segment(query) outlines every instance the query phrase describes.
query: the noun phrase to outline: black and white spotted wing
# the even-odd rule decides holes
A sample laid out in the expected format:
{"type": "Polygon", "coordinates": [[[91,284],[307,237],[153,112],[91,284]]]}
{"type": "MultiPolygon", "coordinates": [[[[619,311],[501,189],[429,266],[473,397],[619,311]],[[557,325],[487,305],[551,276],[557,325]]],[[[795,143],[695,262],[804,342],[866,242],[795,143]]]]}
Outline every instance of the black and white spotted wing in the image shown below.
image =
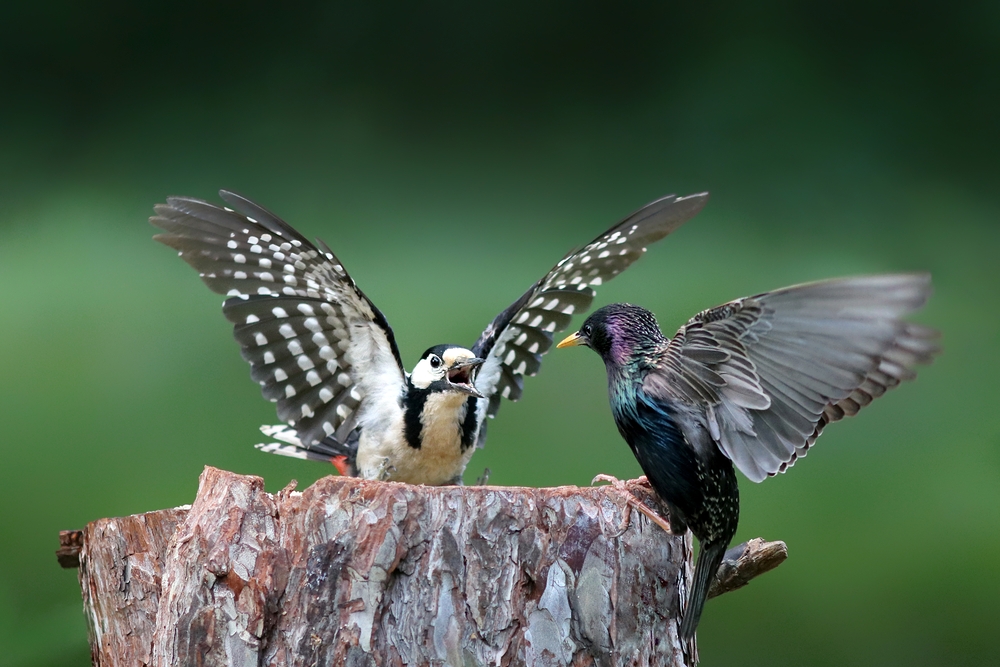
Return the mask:
{"type": "Polygon", "coordinates": [[[301,447],[308,450],[328,436],[344,443],[356,424],[362,400],[375,406],[383,400],[396,400],[406,380],[393,332],[382,314],[359,289],[333,254],[321,241],[316,247],[278,217],[237,194],[221,190],[220,195],[232,208],[222,208],[198,199],[172,197],[156,208],[151,223],[165,231],[154,239],[176,249],[180,257],[197,270],[209,288],[228,297],[223,306],[224,315],[234,324],[234,334],[265,397],[277,404],[278,417],[294,428],[301,447]],[[365,369],[364,375],[353,371],[359,362],[365,369]]]}
{"type": "MultiPolygon", "coordinates": [[[[547,274],[491,322],[472,349],[477,357],[486,358],[476,380],[476,388],[489,398],[488,415],[495,416],[503,397],[517,401],[522,393],[524,375],[535,375],[540,367],[542,355],[552,346],[553,333],[567,329],[573,314],[585,313],[595,297],[594,288],[618,275],[645,253],[648,246],[664,237],[695,216],[707,204],[708,192],[682,197],[669,195],[644,206],[613,226],[584,247],[568,254],[547,274]]],[[[486,429],[481,429],[480,445],[486,429]]]]}

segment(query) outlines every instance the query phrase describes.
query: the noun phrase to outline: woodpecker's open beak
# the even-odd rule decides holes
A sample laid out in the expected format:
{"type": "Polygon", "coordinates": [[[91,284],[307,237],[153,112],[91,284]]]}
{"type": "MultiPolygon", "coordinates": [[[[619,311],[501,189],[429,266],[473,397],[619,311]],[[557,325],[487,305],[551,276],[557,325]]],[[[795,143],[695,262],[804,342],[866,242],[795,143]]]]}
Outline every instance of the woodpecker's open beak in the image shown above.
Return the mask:
{"type": "Polygon", "coordinates": [[[559,342],[556,347],[561,348],[574,346],[587,345],[589,344],[589,339],[578,331],[559,342]]]}
{"type": "Polygon", "coordinates": [[[485,362],[485,359],[477,358],[472,358],[458,359],[448,370],[446,377],[451,389],[474,396],[478,398],[486,398],[474,387],[475,376],[478,372],[478,368],[485,362]]]}

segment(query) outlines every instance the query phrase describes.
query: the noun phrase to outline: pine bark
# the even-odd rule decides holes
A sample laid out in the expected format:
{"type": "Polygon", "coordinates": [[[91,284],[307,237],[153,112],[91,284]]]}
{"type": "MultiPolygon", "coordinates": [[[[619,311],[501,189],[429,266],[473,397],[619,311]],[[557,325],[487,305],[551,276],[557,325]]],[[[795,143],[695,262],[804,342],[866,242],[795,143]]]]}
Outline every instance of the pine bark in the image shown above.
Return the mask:
{"type": "MultiPolygon", "coordinates": [[[[690,537],[672,536],[629,507],[620,488],[425,487],[327,476],[299,494],[290,487],[276,494],[265,493],[262,479],[205,468],[193,506],[93,522],[83,531],[65,531],[59,561],[69,567],[77,560],[95,665],[596,665],[695,665],[696,646],[678,640],[679,613],[692,570],[690,537]]],[[[784,544],[753,541],[730,550],[713,593],[737,588],[785,559],[784,544]]],[[[655,508],[656,496],[633,483],[628,489],[655,508]]]]}

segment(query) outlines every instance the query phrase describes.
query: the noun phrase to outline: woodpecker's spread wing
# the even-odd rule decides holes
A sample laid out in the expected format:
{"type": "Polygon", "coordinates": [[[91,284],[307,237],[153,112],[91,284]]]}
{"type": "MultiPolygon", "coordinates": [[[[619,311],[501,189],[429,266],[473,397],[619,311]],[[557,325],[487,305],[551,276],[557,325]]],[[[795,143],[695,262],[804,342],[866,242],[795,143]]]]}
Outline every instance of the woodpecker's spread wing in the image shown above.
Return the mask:
{"type": "Polygon", "coordinates": [[[594,288],[619,274],[645,253],[647,246],[663,238],[699,212],[708,201],[708,192],[682,197],[669,195],[644,206],[613,226],[584,247],[568,254],[546,275],[492,321],[472,348],[477,357],[486,359],[476,379],[476,388],[489,399],[488,415],[495,416],[502,397],[517,401],[521,395],[524,375],[535,375],[540,367],[542,355],[551,347],[553,333],[567,328],[573,315],[588,310],[595,296],[594,288]]]}
{"type": "Polygon", "coordinates": [[[239,195],[221,190],[220,195],[232,208],[223,208],[194,198],[172,197],[156,207],[150,223],[166,231],[153,238],[176,249],[180,257],[197,270],[209,288],[228,297],[223,306],[224,315],[234,324],[234,334],[265,397],[277,404],[278,417],[294,427],[302,448],[308,450],[328,435],[343,443],[354,428],[362,402],[396,401],[406,378],[391,328],[383,315],[359,289],[330,250],[321,241],[318,248],[276,216],[239,195]]]}
{"type": "Polygon", "coordinates": [[[930,276],[903,274],[837,279],[791,287],[742,299],[700,313],[679,330],[657,361],[657,370],[647,373],[643,387],[647,393],[682,402],[703,416],[711,438],[748,478],[756,482],[785,470],[806,453],[826,424],[853,415],[887,390],[915,376],[914,365],[929,362],[938,349],[935,331],[900,319],[923,305],[930,293],[930,276]]]}

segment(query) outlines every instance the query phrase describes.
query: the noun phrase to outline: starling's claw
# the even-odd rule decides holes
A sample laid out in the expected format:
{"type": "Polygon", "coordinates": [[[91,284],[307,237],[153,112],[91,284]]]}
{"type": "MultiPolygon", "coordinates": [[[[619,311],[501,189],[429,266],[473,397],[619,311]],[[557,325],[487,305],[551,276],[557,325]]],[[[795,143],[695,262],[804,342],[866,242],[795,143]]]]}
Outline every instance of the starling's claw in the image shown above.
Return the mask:
{"type": "MultiPolygon", "coordinates": [[[[593,478],[591,485],[600,482],[608,482],[613,489],[622,495],[628,505],[644,514],[650,520],[668,533],[673,534],[669,523],[651,508],[634,496],[628,487],[629,482],[620,480],[611,475],[599,474],[593,478]]],[[[626,512],[618,533],[613,537],[618,537],[627,530],[630,520],[630,512],[626,512]]],[[[645,476],[631,482],[638,483],[644,486],[649,486],[648,480],[645,476]]]]}
{"type": "Polygon", "coordinates": [[[489,478],[491,471],[487,466],[484,470],[481,476],[476,480],[475,485],[478,486],[487,486],[489,478]]]}

